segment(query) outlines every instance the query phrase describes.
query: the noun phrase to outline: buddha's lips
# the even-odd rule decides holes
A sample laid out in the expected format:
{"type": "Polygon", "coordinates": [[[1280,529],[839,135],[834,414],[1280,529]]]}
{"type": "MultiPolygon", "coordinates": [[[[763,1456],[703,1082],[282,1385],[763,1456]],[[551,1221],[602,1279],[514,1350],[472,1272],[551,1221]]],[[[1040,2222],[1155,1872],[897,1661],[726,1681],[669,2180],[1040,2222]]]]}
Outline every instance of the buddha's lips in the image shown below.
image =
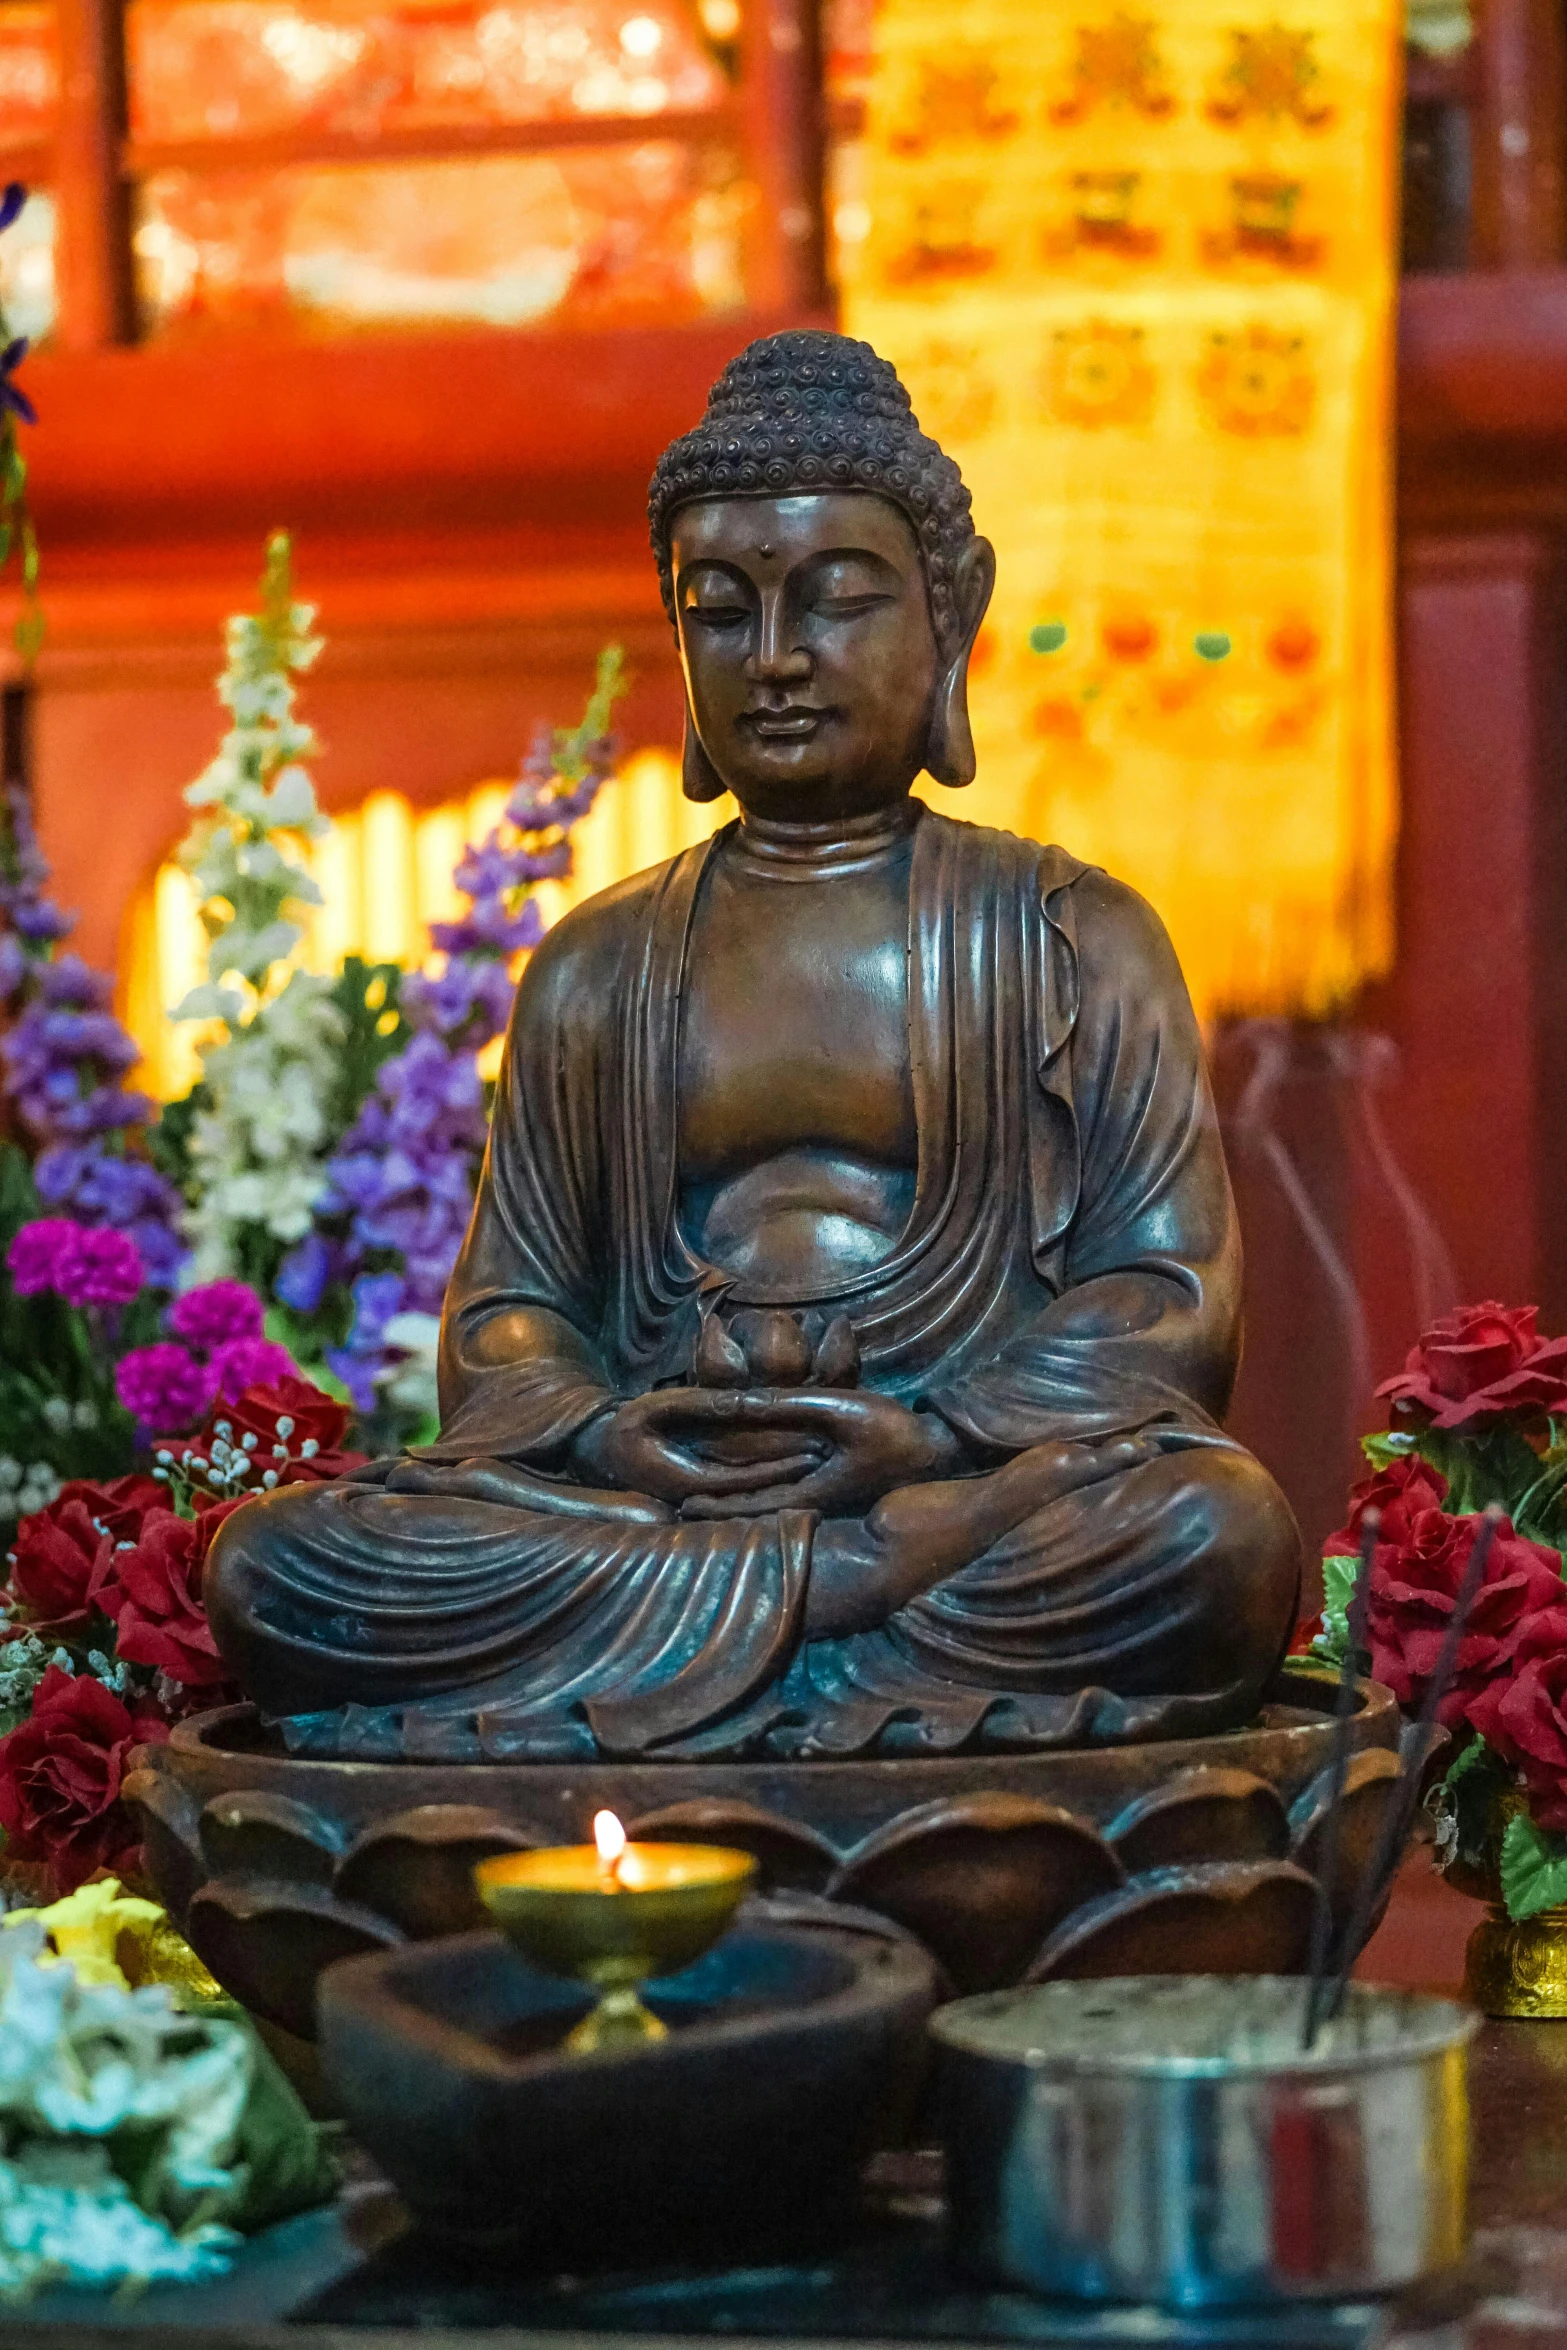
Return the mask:
{"type": "Polygon", "coordinates": [[[743,713],[739,723],[749,727],[764,740],[791,741],[809,739],[828,714],[825,710],[801,705],[791,705],[779,710],[762,710],[743,713]]]}

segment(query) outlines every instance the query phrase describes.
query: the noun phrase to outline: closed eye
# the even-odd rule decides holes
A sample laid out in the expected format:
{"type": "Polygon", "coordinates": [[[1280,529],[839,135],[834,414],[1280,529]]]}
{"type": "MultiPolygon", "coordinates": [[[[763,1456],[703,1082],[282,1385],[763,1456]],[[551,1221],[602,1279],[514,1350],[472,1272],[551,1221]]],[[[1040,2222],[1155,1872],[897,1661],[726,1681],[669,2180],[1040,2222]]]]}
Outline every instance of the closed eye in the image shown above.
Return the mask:
{"type": "Polygon", "coordinates": [[[841,594],[822,593],[812,600],[816,609],[835,618],[852,618],[897,601],[893,596],[877,593],[841,594]]]}

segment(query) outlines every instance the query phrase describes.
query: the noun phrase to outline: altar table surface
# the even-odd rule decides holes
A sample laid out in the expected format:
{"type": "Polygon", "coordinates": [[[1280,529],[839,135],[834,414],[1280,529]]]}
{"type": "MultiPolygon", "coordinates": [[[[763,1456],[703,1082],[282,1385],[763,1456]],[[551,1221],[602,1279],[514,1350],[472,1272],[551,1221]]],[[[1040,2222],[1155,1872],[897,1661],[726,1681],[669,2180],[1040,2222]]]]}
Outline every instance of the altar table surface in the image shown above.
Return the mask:
{"type": "Polygon", "coordinates": [[[1567,2024],[1488,2023],[1476,2038],[1471,2067],[1474,2243],[1466,2269],[1398,2308],[1368,2303],[1184,2319],[1144,2309],[1076,2308],[968,2286],[946,2263],[939,2210],[917,2166],[834,2253],[784,2266],[581,2280],[530,2281],[488,2273],[470,2257],[420,2245],[388,2191],[362,2180],[334,2209],[287,2222],[246,2245],[230,2276],[209,2286],[152,2289],[127,2302],[60,2292],[0,2314],[0,2350],[138,2350],[155,2333],[173,2337],[176,2350],[523,2350],[751,2350],[838,2343],[865,2350],[925,2350],[928,2345],[1090,2345],[1179,2350],[1567,2350],[1567,2024]]]}

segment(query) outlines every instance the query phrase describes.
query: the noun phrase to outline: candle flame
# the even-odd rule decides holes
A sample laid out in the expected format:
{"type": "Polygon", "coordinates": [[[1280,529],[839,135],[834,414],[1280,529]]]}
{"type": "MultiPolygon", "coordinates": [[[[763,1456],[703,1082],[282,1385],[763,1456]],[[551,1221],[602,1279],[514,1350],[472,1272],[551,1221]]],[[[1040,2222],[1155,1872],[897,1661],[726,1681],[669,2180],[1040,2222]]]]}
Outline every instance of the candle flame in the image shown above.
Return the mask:
{"type": "Polygon", "coordinates": [[[596,1814],[593,1823],[593,1834],[601,1866],[611,1870],[625,1853],[627,1842],[626,1831],[616,1814],[606,1808],[596,1814]]]}

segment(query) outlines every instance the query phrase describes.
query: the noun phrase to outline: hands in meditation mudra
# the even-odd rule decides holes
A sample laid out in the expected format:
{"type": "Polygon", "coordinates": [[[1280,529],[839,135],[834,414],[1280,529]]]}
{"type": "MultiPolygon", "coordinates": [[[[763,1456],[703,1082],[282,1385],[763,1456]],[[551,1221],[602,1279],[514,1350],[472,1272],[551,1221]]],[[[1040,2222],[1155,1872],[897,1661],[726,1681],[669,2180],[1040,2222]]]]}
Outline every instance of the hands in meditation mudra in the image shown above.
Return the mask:
{"type": "Polygon", "coordinates": [[[338,1484],[283,1489],[237,1512],[215,1542],[207,1596],[222,1654],[295,1750],[436,1758],[813,1757],[1031,1748],[1191,1735],[1248,1720],[1294,1623],[1299,1537],[1277,1486],[1219,1427],[1239,1354],[1241,1270],[1232,1201],[1193,1011],[1162,925],[1135,893],[1066,853],[935,814],[909,795],[922,769],[950,787],[973,779],[966,671],[995,575],[955,465],[920,432],[894,371],[860,342],[792,332],[753,345],[723,373],[701,425],[665,452],[651,487],[652,538],[687,683],[686,792],[738,799],[739,823],[566,914],[532,956],[519,989],[473,1222],[445,1304],[439,1442],[338,1484]]]}

